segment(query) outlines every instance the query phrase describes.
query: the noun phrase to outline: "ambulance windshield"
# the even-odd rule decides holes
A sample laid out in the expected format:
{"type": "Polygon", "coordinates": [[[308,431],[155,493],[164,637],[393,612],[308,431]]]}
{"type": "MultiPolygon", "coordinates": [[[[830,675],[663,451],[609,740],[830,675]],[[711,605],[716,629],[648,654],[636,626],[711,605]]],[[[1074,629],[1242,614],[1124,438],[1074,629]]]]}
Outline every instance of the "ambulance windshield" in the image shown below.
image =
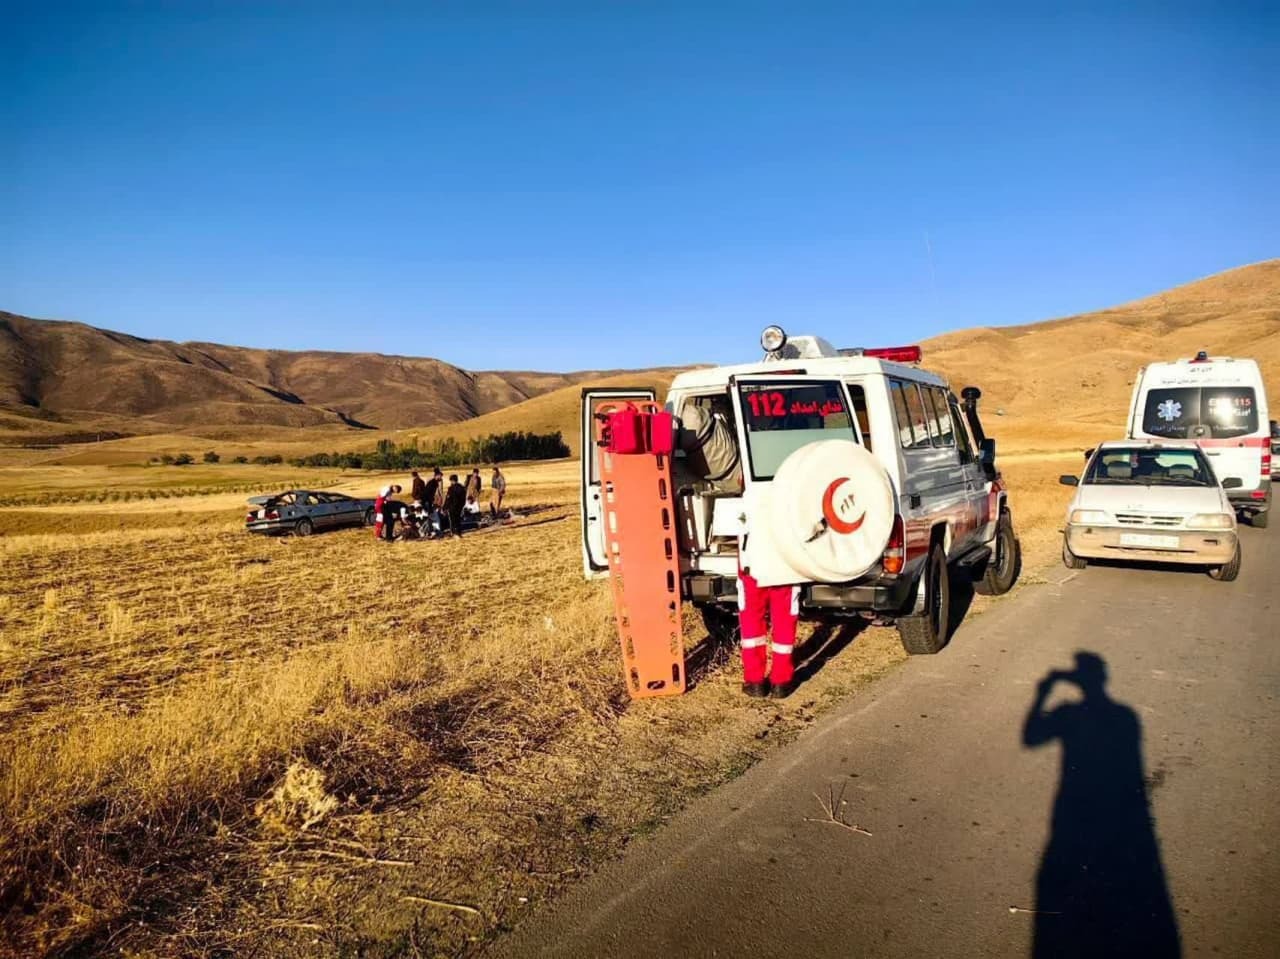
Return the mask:
{"type": "Polygon", "coordinates": [[[780,465],[790,453],[812,442],[831,439],[857,440],[841,384],[837,381],[809,382],[800,383],[782,380],[765,383],[740,383],[738,387],[745,430],[752,478],[759,481],[772,479],[780,465]]]}
{"type": "Polygon", "coordinates": [[[1254,390],[1249,387],[1187,387],[1183,388],[1151,389],[1147,394],[1143,415],[1143,433],[1164,438],[1231,438],[1258,433],[1258,418],[1254,390]]]}

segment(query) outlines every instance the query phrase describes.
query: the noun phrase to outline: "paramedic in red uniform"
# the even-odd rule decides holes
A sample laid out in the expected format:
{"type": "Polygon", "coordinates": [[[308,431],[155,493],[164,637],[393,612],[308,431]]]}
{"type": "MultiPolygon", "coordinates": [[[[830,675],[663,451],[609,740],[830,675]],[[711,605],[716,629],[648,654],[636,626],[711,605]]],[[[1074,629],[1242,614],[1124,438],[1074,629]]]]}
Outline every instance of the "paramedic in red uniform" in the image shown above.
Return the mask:
{"type": "Polygon", "coordinates": [[[793,658],[798,619],[800,587],[791,585],[761,587],[747,570],[740,569],[738,579],[738,598],[743,668],[743,690],[748,696],[782,698],[788,697],[795,688],[793,658]],[[771,660],[766,677],[767,656],[771,653],[771,660]]]}
{"type": "MultiPolygon", "coordinates": [[[[739,569],[738,597],[744,677],[743,688],[748,696],[784,698],[794,690],[793,653],[797,626],[799,589],[793,586],[760,587],[747,571],[739,569]]],[[[715,398],[709,406],[687,405],[682,411],[677,440],[686,457],[676,460],[675,468],[723,492],[740,494],[742,490],[741,460],[733,429],[728,420],[727,400],[715,398]]],[[[687,485],[688,481],[677,474],[677,486],[687,485]]]]}

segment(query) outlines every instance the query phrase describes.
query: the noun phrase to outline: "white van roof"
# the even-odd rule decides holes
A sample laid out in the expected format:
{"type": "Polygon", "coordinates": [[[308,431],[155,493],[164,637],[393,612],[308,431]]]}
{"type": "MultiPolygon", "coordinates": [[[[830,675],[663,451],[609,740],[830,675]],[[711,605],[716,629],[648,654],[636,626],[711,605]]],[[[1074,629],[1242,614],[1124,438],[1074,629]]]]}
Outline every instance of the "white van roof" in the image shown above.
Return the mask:
{"type": "Polygon", "coordinates": [[[764,360],[752,363],[698,369],[679,374],[672,380],[671,391],[696,391],[700,389],[725,386],[731,377],[760,375],[783,376],[793,374],[840,377],[877,374],[887,375],[943,387],[947,386],[946,380],[939,375],[919,368],[872,357],[858,356],[822,357],[788,360],[764,360]]]}
{"type": "Polygon", "coordinates": [[[1256,361],[1250,358],[1240,358],[1224,356],[1209,356],[1203,352],[1196,357],[1149,363],[1141,372],[1142,385],[1149,386],[1159,385],[1166,386],[1183,385],[1190,386],[1211,381],[1214,385],[1261,385],[1261,376],[1256,361]]]}

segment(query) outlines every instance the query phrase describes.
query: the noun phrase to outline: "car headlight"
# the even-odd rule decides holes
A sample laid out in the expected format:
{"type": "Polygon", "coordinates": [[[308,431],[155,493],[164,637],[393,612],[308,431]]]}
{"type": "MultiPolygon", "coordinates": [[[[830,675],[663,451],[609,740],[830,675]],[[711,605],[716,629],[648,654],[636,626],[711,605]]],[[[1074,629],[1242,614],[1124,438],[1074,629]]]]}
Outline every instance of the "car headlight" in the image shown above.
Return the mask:
{"type": "Polygon", "coordinates": [[[1234,527],[1235,523],[1234,515],[1230,513],[1203,513],[1190,516],[1186,522],[1187,527],[1202,529],[1230,529],[1234,527]]]}
{"type": "Polygon", "coordinates": [[[760,340],[761,345],[765,352],[769,353],[773,353],[781,350],[787,341],[787,337],[784,331],[780,326],[774,325],[768,327],[762,332],[760,340]]]}
{"type": "Polygon", "coordinates": [[[1078,509],[1071,512],[1069,520],[1070,524],[1083,525],[1105,524],[1110,520],[1106,511],[1085,509],[1078,509]]]}

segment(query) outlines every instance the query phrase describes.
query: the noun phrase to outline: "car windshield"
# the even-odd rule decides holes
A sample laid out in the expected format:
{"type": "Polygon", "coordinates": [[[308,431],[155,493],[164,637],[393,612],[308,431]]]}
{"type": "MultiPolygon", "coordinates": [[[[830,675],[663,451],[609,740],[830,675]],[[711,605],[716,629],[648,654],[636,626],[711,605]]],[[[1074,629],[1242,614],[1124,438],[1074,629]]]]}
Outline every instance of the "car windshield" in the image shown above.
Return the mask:
{"type": "Polygon", "coordinates": [[[1198,449],[1109,448],[1101,451],[1093,458],[1084,480],[1085,485],[1100,485],[1209,487],[1215,485],[1216,481],[1206,460],[1198,449]]]}
{"type": "Polygon", "coordinates": [[[739,385],[753,480],[771,480],[784,459],[797,449],[815,441],[833,439],[857,440],[840,383],[835,381],[801,383],[780,381],[767,383],[745,383],[739,385]]]}
{"type": "Polygon", "coordinates": [[[1258,432],[1258,421],[1255,392],[1251,387],[1191,387],[1184,388],[1153,389],[1148,392],[1143,410],[1143,430],[1146,434],[1167,438],[1232,438],[1258,432]]]}

